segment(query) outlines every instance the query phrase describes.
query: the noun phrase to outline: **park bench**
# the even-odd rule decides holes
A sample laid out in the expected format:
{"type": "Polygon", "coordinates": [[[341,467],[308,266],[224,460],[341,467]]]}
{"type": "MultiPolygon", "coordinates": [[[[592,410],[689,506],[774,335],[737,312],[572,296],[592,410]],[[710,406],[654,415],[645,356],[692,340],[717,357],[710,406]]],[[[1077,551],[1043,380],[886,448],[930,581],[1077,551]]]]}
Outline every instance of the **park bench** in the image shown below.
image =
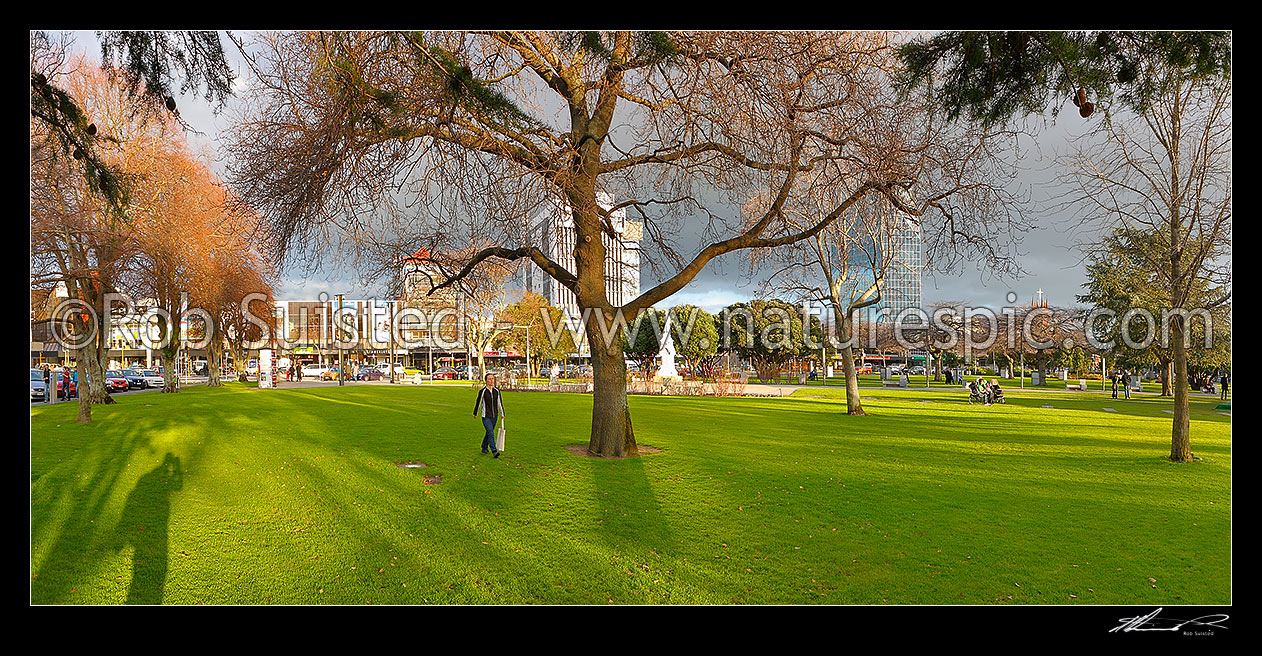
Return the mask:
{"type": "Polygon", "coordinates": [[[1088,389],[1086,381],[1084,379],[1080,379],[1075,383],[1066,382],[1066,389],[1068,390],[1087,391],[1088,389]]]}
{"type": "Polygon", "coordinates": [[[883,381],[883,387],[908,387],[901,379],[890,379],[883,381]]]}

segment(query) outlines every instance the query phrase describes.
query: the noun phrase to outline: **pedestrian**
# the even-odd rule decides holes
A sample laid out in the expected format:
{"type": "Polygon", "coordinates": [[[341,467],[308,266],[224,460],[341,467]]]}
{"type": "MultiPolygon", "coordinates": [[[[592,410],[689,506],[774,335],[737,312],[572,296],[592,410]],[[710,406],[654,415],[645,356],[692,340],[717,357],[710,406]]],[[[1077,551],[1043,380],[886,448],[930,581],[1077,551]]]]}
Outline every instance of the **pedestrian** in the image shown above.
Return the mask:
{"type": "Polygon", "coordinates": [[[52,374],[50,366],[47,364],[43,364],[43,373],[45,386],[44,401],[46,403],[50,403],[54,389],[52,385],[52,374]]]}
{"type": "Polygon", "coordinates": [[[560,371],[559,365],[554,361],[550,370],[550,384],[554,386],[558,384],[559,379],[560,371]]]}
{"type": "Polygon", "coordinates": [[[61,380],[62,384],[59,393],[59,400],[69,400],[69,390],[70,382],[69,369],[64,366],[61,369],[61,380]]]}
{"type": "Polygon", "coordinates": [[[1132,386],[1130,370],[1124,370],[1122,379],[1124,394],[1124,398],[1128,401],[1131,397],[1131,388],[1132,386]]]}
{"type": "Polygon", "coordinates": [[[1220,397],[1222,400],[1226,400],[1228,396],[1229,379],[1229,375],[1227,373],[1223,373],[1220,377],[1220,382],[1221,386],[1220,393],[1220,397]]]}
{"type": "Polygon", "coordinates": [[[496,444],[495,428],[498,421],[504,414],[500,392],[496,386],[496,375],[487,373],[484,378],[484,386],[478,393],[473,413],[475,417],[480,416],[484,429],[484,436],[481,447],[482,454],[486,454],[489,450],[496,459],[500,456],[496,444]]]}
{"type": "Polygon", "coordinates": [[[1117,400],[1118,396],[1118,386],[1119,382],[1118,378],[1118,374],[1115,370],[1110,377],[1111,381],[1112,393],[1112,398],[1117,400]]]}

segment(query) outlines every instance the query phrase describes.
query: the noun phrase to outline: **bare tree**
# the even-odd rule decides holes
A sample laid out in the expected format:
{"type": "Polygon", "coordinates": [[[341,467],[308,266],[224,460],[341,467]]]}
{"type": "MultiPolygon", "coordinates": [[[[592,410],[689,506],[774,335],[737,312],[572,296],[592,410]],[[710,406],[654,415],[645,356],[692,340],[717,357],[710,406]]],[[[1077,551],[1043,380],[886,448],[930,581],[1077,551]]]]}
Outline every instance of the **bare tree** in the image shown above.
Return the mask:
{"type": "Polygon", "coordinates": [[[460,282],[464,300],[464,334],[467,350],[471,356],[476,353],[477,367],[480,374],[485,374],[485,351],[503,330],[498,324],[497,318],[507,304],[507,287],[517,267],[505,262],[490,261],[460,282]]]}
{"type": "Polygon", "coordinates": [[[1062,178],[1074,189],[1067,200],[1079,209],[1089,233],[1123,227],[1146,231],[1155,242],[1154,247],[1138,250],[1147,260],[1145,269],[1155,272],[1166,294],[1161,303],[1172,310],[1169,325],[1174,374],[1174,410],[1170,459],[1176,462],[1191,461],[1187,343],[1187,305],[1198,288],[1212,287],[1224,290],[1221,298],[1210,302],[1215,306],[1226,302],[1230,295],[1231,199],[1231,77],[1199,78],[1183,68],[1155,63],[1161,73],[1152,102],[1141,113],[1113,115],[1077,142],[1075,151],[1066,159],[1070,169],[1062,178]]]}
{"type": "Polygon", "coordinates": [[[486,259],[529,260],[575,295],[580,307],[593,310],[585,329],[592,354],[595,396],[589,452],[603,456],[637,453],[627,401],[621,331],[636,315],[680,290],[716,257],[737,250],[785,246],[813,237],[861,199],[881,193],[904,212],[933,218],[925,224],[927,250],[956,263],[993,248],[994,226],[945,201],[930,178],[946,180],[962,172],[937,159],[946,149],[979,148],[979,143],[947,143],[934,131],[909,132],[913,120],[887,80],[893,54],[889,34],[823,32],[577,33],[497,31],[449,33],[299,33],[262,36],[251,64],[260,79],[234,133],[232,172],[235,187],[274,226],[280,250],[332,240],[380,262],[423,244],[433,253],[454,253],[471,244],[491,242],[466,261],[438,261],[446,275],[434,288],[456,284],[486,259]],[[621,209],[643,224],[646,259],[662,282],[616,307],[606,292],[607,240],[620,238],[611,217],[621,209]],[[551,202],[571,215],[577,236],[571,271],[528,240],[525,227],[532,214],[551,202]],[[785,222],[785,202],[834,162],[845,162],[832,207],[801,227],[785,222]],[[732,210],[757,193],[769,199],[762,211],[751,214],[732,210]]]}

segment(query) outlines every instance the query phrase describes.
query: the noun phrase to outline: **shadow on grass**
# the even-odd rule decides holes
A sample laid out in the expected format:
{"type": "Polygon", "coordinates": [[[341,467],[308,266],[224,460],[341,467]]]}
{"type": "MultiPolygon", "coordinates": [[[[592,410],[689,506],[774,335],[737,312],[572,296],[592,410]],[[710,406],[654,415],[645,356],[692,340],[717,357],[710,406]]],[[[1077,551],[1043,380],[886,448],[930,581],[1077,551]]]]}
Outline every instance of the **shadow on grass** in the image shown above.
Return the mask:
{"type": "Polygon", "coordinates": [[[183,488],[183,469],[179,458],[168,452],[162,463],[141,477],[127,498],[121,517],[115,529],[116,549],[133,546],[132,576],[125,604],[161,604],[168,571],[168,533],[172,494],[183,488]]]}
{"type": "Polygon", "coordinates": [[[78,575],[90,569],[99,556],[90,548],[105,508],[115,496],[115,491],[130,459],[136,451],[150,444],[144,431],[134,430],[123,436],[92,445],[92,450],[103,454],[98,458],[92,458],[92,453],[85,453],[62,465],[66,472],[79,472],[78,476],[58,476],[49,471],[37,475],[32,466],[32,518],[31,523],[33,546],[45,532],[56,530],[56,537],[49,541],[37,567],[31,593],[33,603],[59,603],[74,585],[78,575]],[[55,527],[50,525],[58,506],[69,506],[63,520],[55,527]]]}
{"type": "MultiPolygon", "coordinates": [[[[649,549],[672,554],[678,547],[674,534],[664,516],[645,469],[644,456],[615,461],[595,459],[585,459],[592,477],[600,516],[605,521],[599,535],[613,547],[631,540],[649,549]]],[[[664,454],[646,457],[669,457],[664,454]]]]}

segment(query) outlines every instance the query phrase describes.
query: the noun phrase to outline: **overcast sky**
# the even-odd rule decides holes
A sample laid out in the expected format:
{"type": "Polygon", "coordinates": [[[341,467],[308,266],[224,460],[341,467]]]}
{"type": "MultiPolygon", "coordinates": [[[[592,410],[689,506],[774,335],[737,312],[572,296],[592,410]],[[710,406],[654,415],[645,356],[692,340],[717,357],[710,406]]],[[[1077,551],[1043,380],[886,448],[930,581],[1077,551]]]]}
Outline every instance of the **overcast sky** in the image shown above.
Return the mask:
{"type": "MultiPolygon", "coordinates": [[[[1073,247],[1075,236],[1067,216],[1052,211],[1056,170],[1052,158],[1069,147],[1068,139],[1089,129],[1090,122],[1079,118],[1071,108],[1038,132],[1038,149],[1026,149],[1027,156],[1021,162],[1020,185],[1028,190],[1032,199],[1029,208],[1039,229],[1024,236],[1021,243],[1021,265],[1028,273],[1019,280],[996,279],[973,266],[955,275],[925,273],[923,296],[926,304],[938,301],[967,301],[980,305],[1001,306],[1008,291],[1016,292],[1020,302],[1027,302],[1039,288],[1053,304],[1072,304],[1085,279],[1080,250],[1073,247]]],[[[666,302],[670,305],[689,303],[713,311],[758,294],[756,283],[741,276],[740,253],[730,253],[711,262],[693,282],[666,302]]],[[[289,300],[316,298],[321,292],[346,294],[353,299],[376,296],[382,289],[356,283],[351,272],[338,269],[309,275],[293,269],[282,272],[282,283],[276,297],[289,300]]],[[[205,101],[194,95],[179,98],[180,115],[202,135],[189,135],[217,147],[220,134],[230,129],[229,111],[216,115],[205,101]]],[[[74,48],[99,61],[100,43],[93,32],[75,32],[74,48]]],[[[242,90],[250,74],[235,47],[226,37],[223,44],[238,75],[238,88],[242,90]]],[[[642,290],[657,283],[649,266],[642,267],[642,290]]],[[[215,168],[222,173],[225,162],[218,161],[215,168]]],[[[704,245],[697,243],[694,251],[704,245]]]]}

